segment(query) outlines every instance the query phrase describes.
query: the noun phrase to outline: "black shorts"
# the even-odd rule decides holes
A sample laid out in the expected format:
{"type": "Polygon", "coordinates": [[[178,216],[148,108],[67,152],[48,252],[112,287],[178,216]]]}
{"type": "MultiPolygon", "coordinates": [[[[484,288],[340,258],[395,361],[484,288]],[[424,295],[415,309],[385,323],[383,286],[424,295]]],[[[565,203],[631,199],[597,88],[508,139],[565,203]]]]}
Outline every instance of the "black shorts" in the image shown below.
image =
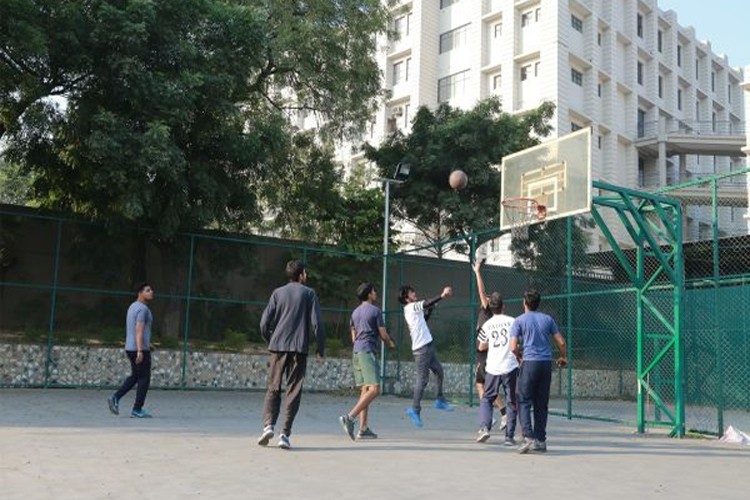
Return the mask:
{"type": "Polygon", "coordinates": [[[484,384],[485,378],[485,368],[487,357],[487,351],[477,351],[476,354],[475,379],[475,383],[480,384],[484,384]]]}

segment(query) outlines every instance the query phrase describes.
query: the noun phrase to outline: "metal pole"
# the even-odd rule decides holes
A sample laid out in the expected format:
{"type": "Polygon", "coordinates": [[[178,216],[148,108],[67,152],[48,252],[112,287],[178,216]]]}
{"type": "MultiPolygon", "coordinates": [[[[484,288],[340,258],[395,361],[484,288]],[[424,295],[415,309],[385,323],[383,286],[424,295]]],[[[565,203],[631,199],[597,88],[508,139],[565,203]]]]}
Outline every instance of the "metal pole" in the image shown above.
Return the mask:
{"type": "MultiPolygon", "coordinates": [[[[386,325],[387,289],[387,263],[388,255],[390,207],[389,205],[390,189],[390,182],[386,179],[383,181],[385,185],[385,198],[384,221],[383,255],[382,270],[382,284],[381,295],[382,311],[386,325]]],[[[382,395],[385,389],[385,364],[386,350],[385,343],[381,338],[380,373],[380,389],[382,395]]]]}

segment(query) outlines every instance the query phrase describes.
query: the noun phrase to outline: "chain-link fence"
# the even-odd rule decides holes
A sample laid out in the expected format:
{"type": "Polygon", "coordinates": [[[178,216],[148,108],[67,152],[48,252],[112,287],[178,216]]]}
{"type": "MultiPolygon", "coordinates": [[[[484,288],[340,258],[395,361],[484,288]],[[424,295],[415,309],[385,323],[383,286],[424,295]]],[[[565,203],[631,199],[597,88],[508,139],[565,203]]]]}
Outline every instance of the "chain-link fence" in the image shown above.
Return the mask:
{"type": "MultiPolygon", "coordinates": [[[[600,209],[604,224],[597,224],[587,215],[531,227],[532,246],[525,269],[492,265],[482,267],[487,291],[502,291],[508,315],[522,314],[521,294],[529,286],[539,290],[543,298],[540,309],[554,316],[568,342],[570,365],[554,372],[552,411],[569,416],[633,423],[638,421],[639,362],[650,369],[643,382],[654,391],[643,395],[646,420],[660,422],[664,412],[674,412],[680,386],[684,391],[686,429],[719,434],[729,423],[750,423],[750,308],[747,171],[677,186],[661,195],[681,201],[685,288],[677,305],[671,280],[666,279],[659,258],[632,245],[627,221],[600,209]],[[670,349],[669,320],[679,308],[679,333],[680,350],[670,349]],[[681,362],[684,385],[675,385],[675,375],[681,362]],[[637,284],[640,280],[650,287],[647,295],[637,284]],[[639,328],[649,334],[639,341],[639,328]],[[613,249],[608,241],[621,242],[613,249]]],[[[159,348],[181,352],[179,387],[201,387],[201,370],[212,370],[188,354],[197,351],[264,352],[257,324],[271,290],[284,283],[283,266],[288,259],[299,258],[310,266],[310,282],[320,297],[326,323],[328,356],[350,359],[349,315],[357,304],[354,291],[360,281],[369,280],[381,286],[382,256],[345,253],[333,248],[317,248],[287,241],[210,232],[180,235],[166,245],[142,231],[121,231],[28,209],[0,206],[0,344],[38,344],[46,354],[44,384],[54,386],[51,350],[58,345],[122,346],[124,311],[134,298],[133,285],[146,276],[156,288],[154,339],[159,348]]],[[[447,282],[454,286],[454,297],[440,303],[430,323],[440,359],[448,366],[447,377],[459,380],[449,397],[477,403],[473,380],[477,299],[473,272],[467,263],[399,253],[388,256],[386,322],[398,345],[388,355],[387,381],[401,381],[403,364],[411,361],[410,339],[396,295],[399,284],[411,283],[423,299],[437,294],[447,282]]],[[[664,245],[665,227],[651,220],[656,241],[645,249],[664,245]]],[[[482,241],[498,234],[473,235],[482,241]]],[[[76,364],[76,357],[60,362],[76,364]]]]}

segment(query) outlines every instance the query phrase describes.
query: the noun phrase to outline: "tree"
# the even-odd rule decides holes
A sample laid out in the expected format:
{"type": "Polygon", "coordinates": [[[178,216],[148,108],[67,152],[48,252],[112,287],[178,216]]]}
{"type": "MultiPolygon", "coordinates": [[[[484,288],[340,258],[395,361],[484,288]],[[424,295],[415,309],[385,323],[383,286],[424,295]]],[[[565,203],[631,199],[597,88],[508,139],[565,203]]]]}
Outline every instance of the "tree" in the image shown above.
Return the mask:
{"type": "Polygon", "coordinates": [[[33,176],[33,193],[43,206],[77,212],[105,221],[121,218],[155,229],[166,240],[178,230],[212,225],[236,227],[259,218],[258,189],[276,175],[275,168],[286,155],[291,132],[285,113],[301,108],[319,114],[329,135],[357,127],[372,110],[380,88],[374,36],[385,29],[388,9],[378,0],[351,0],[347,2],[279,0],[71,0],[14,0],[0,3],[0,136],[7,144],[6,156],[33,176]]]}
{"type": "MultiPolygon", "coordinates": [[[[553,277],[564,277],[568,271],[568,252],[567,247],[568,237],[567,220],[563,218],[533,225],[529,227],[529,236],[527,240],[514,239],[510,247],[515,259],[514,267],[534,271],[538,276],[553,277]]],[[[590,239],[588,230],[596,226],[592,218],[575,217],[571,226],[570,241],[573,270],[586,267],[588,262],[586,250],[590,239]]]]}
{"type": "Polygon", "coordinates": [[[551,129],[548,123],[554,112],[554,104],[547,103],[522,115],[512,115],[502,112],[499,99],[490,98],[465,111],[442,104],[434,112],[422,106],[415,116],[410,134],[393,133],[378,149],[368,145],[364,148],[366,157],[377,164],[382,176],[389,176],[397,163],[404,160],[412,164],[410,179],[391,194],[395,212],[415,228],[421,241],[439,257],[458,244],[449,240],[467,230],[479,231],[499,226],[500,186],[500,174],[497,168],[505,155],[538,144],[538,138],[548,135],[551,129]],[[449,173],[458,168],[467,173],[470,182],[464,190],[454,192],[448,184],[449,173]]]}
{"type": "Polygon", "coordinates": [[[5,162],[0,159],[0,203],[23,205],[30,201],[31,197],[30,186],[32,181],[29,175],[23,173],[19,165],[5,162]]]}

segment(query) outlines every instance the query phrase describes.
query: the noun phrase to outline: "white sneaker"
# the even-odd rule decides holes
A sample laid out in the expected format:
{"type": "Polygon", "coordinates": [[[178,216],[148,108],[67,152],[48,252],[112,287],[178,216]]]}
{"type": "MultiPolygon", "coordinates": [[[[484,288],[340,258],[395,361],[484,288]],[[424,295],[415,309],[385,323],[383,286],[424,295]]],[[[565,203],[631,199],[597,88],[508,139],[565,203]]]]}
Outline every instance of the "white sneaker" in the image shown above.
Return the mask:
{"type": "Polygon", "coordinates": [[[506,429],[507,425],[507,415],[502,415],[502,417],[500,421],[500,427],[499,427],[498,431],[502,431],[506,429]]]}
{"type": "Polygon", "coordinates": [[[291,448],[290,442],[288,437],[284,434],[281,434],[277,445],[280,449],[284,449],[287,450],[291,448]]]}
{"type": "Polygon", "coordinates": [[[274,435],[274,431],[272,426],[266,426],[263,431],[257,442],[261,446],[266,446],[270,440],[274,435]]]}

